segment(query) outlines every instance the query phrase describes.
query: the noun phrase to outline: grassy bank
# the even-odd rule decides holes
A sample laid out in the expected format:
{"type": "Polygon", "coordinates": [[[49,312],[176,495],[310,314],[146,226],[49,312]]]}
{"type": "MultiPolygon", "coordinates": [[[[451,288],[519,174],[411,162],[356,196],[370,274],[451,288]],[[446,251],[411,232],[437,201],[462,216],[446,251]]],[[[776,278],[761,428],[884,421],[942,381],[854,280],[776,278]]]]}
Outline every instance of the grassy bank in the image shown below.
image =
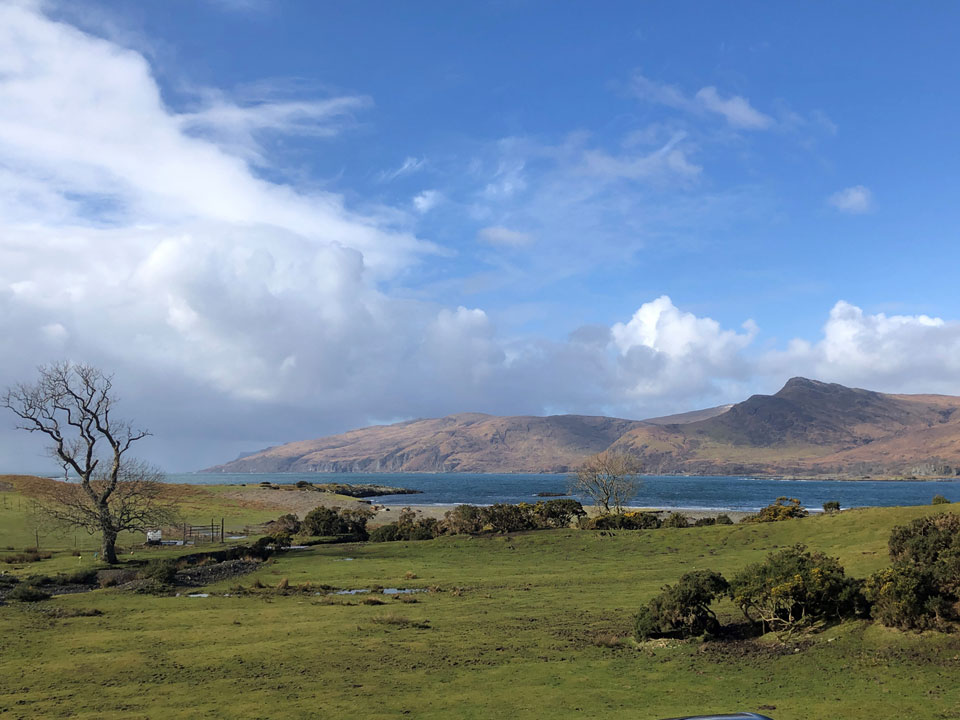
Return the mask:
{"type": "MultiPolygon", "coordinates": [[[[434,589],[411,596],[416,603],[384,598],[382,605],[363,604],[367,595],[330,597],[257,591],[256,595],[236,595],[235,580],[211,586],[209,598],[140,596],[109,590],[62,597],[33,606],[11,605],[0,608],[0,714],[10,717],[155,718],[232,717],[239,718],[546,717],[661,718],[695,712],[763,708],[778,720],[894,717],[943,718],[960,716],[960,691],[953,679],[960,668],[960,637],[932,634],[906,634],[862,622],[848,623],[784,646],[770,639],[710,643],[659,641],[638,645],[628,640],[634,609],[687,570],[704,567],[730,573],[778,548],[800,542],[841,558],[850,574],[862,576],[887,564],[886,539],[891,527],[937,509],[886,507],[763,525],[609,532],[558,530],[503,537],[443,537],[433,541],[321,546],[282,555],[238,582],[273,587],[286,578],[290,586],[308,582],[350,589],[380,586],[434,589]],[[102,610],[102,616],[69,616],[77,610],[102,610]]],[[[724,604],[720,615],[735,619],[735,609],[724,604]]]]}

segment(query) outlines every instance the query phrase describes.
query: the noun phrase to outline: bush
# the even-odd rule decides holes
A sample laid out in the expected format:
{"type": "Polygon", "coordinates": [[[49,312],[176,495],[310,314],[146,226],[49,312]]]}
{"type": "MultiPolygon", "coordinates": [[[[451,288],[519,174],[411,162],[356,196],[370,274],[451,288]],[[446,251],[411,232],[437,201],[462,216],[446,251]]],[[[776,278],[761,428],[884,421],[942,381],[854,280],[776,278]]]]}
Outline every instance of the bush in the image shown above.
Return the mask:
{"type": "Polygon", "coordinates": [[[50,594],[34,586],[24,583],[16,586],[11,591],[7,593],[6,598],[9,600],[21,602],[34,602],[46,600],[50,598],[50,594]]]}
{"type": "Polygon", "coordinates": [[[587,526],[591,529],[609,530],[616,529],[636,530],[641,529],[658,529],[661,525],[661,521],[655,513],[633,511],[624,513],[602,515],[591,520],[587,526]]]}
{"type": "Polygon", "coordinates": [[[8,564],[22,564],[29,563],[51,558],[52,554],[49,552],[31,549],[23,552],[4,556],[2,561],[8,564]]]}
{"type": "Polygon", "coordinates": [[[401,539],[399,536],[399,531],[397,523],[390,523],[373,529],[369,534],[369,540],[372,542],[382,542],[395,541],[401,539]]]}
{"type": "Polygon", "coordinates": [[[931,504],[934,505],[946,504],[950,504],[951,501],[942,495],[938,494],[933,497],[931,504]]]}
{"type": "Polygon", "coordinates": [[[732,519],[728,515],[724,514],[719,514],[715,519],[717,525],[730,525],[734,524],[732,519]]]}
{"type": "Polygon", "coordinates": [[[711,526],[718,524],[716,518],[710,517],[704,517],[694,520],[694,527],[711,526]]]}
{"type": "Polygon", "coordinates": [[[340,536],[359,541],[367,540],[368,536],[366,525],[373,513],[368,508],[356,509],[341,509],[337,507],[326,508],[321,506],[310,511],[304,519],[301,525],[301,530],[311,535],[318,536],[340,536]]]}
{"type": "Polygon", "coordinates": [[[295,487],[299,489],[304,489],[311,488],[312,484],[304,480],[300,480],[295,483],[295,487]]]}
{"type": "Polygon", "coordinates": [[[486,508],[487,522],[494,532],[503,533],[516,532],[535,529],[537,524],[533,511],[535,507],[527,503],[522,503],[514,505],[502,503],[498,503],[486,508]]]}
{"type": "Polygon", "coordinates": [[[907,629],[943,628],[947,620],[956,619],[955,605],[960,597],[960,517],[951,513],[944,513],[914,520],[909,525],[895,527],[891,533],[888,544],[893,566],[874,574],[867,582],[866,592],[875,605],[874,616],[885,625],[907,629]]]}
{"type": "Polygon", "coordinates": [[[713,600],[728,590],[729,584],[720,574],[709,570],[701,570],[684,574],[676,585],[668,585],[639,612],[635,619],[635,634],[638,640],[645,640],[651,637],[666,635],[689,637],[715,632],[720,627],[715,615],[709,608],[713,600]]]}
{"type": "Polygon", "coordinates": [[[839,512],[841,508],[839,501],[830,501],[823,503],[823,511],[826,513],[830,513],[839,512]]]}
{"type": "Polygon", "coordinates": [[[139,573],[141,579],[154,581],[162,585],[170,585],[174,584],[177,571],[177,561],[170,559],[162,559],[149,562],[139,573]]]}
{"type": "Polygon", "coordinates": [[[572,499],[556,499],[543,502],[537,502],[534,508],[534,513],[537,517],[539,526],[550,528],[568,528],[573,519],[585,517],[586,513],[581,503],[572,499]]]}
{"type": "Polygon", "coordinates": [[[861,591],[862,581],[846,577],[839,561],[818,552],[810,552],[801,544],[770,555],[763,562],[750,565],[731,579],[729,595],[750,621],[760,623],[764,629],[790,632],[825,621],[868,615],[869,607],[861,591]]]}
{"type": "Polygon", "coordinates": [[[677,512],[673,512],[666,518],[662,521],[662,527],[669,528],[685,528],[689,527],[689,521],[687,517],[681,513],[677,512]]]}
{"type": "Polygon", "coordinates": [[[270,534],[279,534],[294,535],[300,532],[302,524],[295,514],[287,514],[265,524],[265,529],[270,534]]]}
{"type": "Polygon", "coordinates": [[[486,523],[486,508],[470,505],[460,505],[445,513],[445,524],[447,532],[451,534],[478,534],[482,532],[486,523]]]}
{"type": "Polygon", "coordinates": [[[867,581],[864,590],[866,596],[873,604],[872,611],[873,617],[886,626],[920,630],[944,627],[946,618],[951,615],[951,603],[942,593],[933,573],[926,569],[902,562],[873,574],[867,581]]]}
{"type": "Polygon", "coordinates": [[[805,517],[808,515],[807,510],[800,504],[800,500],[795,498],[779,497],[774,503],[764,508],[756,515],[745,517],[742,522],[772,522],[805,517]]]}

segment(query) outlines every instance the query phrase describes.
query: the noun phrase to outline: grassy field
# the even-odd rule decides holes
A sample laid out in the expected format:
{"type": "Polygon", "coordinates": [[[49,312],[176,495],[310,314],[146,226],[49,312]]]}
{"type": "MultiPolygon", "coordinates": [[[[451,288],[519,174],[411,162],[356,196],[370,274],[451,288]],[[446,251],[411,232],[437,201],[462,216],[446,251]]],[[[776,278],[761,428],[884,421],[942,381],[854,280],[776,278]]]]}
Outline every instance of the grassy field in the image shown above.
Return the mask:
{"type": "MultiPolygon", "coordinates": [[[[841,558],[850,574],[862,576],[887,564],[886,539],[891,527],[935,509],[892,508],[856,511],[773,524],[607,533],[563,529],[503,537],[455,537],[419,542],[320,546],[279,556],[239,581],[246,586],[311,583],[346,589],[389,587],[433,589],[410,596],[416,603],[384,598],[382,605],[363,604],[368,595],[325,597],[308,593],[236,595],[236,580],[209,587],[210,598],[156,597],[105,590],[56,598],[43,604],[0,606],[0,717],[163,718],[227,717],[234,718],[490,718],[662,718],[704,711],[760,710],[779,720],[960,717],[960,638],[951,635],[902,633],[864,622],[847,623],[783,646],[769,636],[756,641],[615,643],[613,637],[628,638],[635,608],[687,570],[708,567],[728,574],[774,550],[800,541],[841,558]],[[70,617],[77,611],[93,609],[103,615],[70,617]]],[[[17,523],[14,510],[0,516],[4,534],[17,523]]],[[[724,604],[720,615],[736,619],[734,608],[724,604]]],[[[28,570],[44,572],[56,557],[28,570]]]]}

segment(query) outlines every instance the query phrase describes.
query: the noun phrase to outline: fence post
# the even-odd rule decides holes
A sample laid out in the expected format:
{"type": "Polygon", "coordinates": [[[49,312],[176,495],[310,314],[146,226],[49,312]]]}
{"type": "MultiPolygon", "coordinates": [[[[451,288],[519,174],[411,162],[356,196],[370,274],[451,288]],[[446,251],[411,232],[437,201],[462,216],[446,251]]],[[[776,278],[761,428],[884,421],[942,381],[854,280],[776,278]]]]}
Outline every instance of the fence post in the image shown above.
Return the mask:
{"type": "Polygon", "coordinates": [[[222,516],[221,521],[220,531],[221,544],[225,543],[224,532],[224,519],[222,516]]]}

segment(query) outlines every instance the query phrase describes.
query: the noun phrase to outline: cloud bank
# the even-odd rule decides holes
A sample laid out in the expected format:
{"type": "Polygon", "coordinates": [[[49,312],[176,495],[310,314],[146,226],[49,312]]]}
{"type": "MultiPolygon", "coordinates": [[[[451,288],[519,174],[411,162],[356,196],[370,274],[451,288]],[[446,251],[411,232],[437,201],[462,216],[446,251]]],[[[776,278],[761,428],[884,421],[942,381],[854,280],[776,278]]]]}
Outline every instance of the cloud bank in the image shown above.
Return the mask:
{"type": "MultiPolygon", "coordinates": [[[[801,374],[886,389],[960,391],[960,325],[937,318],[871,314],[842,301],[831,310],[819,341],[797,340],[774,352],[756,347],[760,329],[747,318],[736,329],[682,309],[666,295],[626,310],[618,323],[572,328],[567,338],[504,337],[483,308],[435,304],[404,284],[426,257],[451,255],[450,249],[418,237],[395,219],[409,215],[401,206],[370,214],[353,209],[343,196],[270,180],[260,171],[268,161],[261,140],[271,133],[333,137],[349,130],[352,115],[369,110],[372,102],[359,96],[243,101],[216,92],[187,109],[168,104],[144,55],[47,18],[31,3],[0,6],[0,329],[9,349],[0,356],[0,385],[32,378],[36,365],[66,358],[94,363],[115,373],[124,412],[155,432],[146,455],[170,469],[192,469],[228,459],[240,451],[380,421],[472,410],[499,413],[589,412],[644,417],[740,399],[753,390],[773,391],[788,375],[801,374]]],[[[652,147],[612,154],[573,138],[563,147],[506,147],[494,175],[477,193],[478,239],[490,246],[524,248],[565,230],[580,244],[607,216],[623,219],[629,212],[581,189],[626,181],[684,183],[700,174],[683,133],[654,138],[652,147]],[[526,192],[525,167],[545,157],[562,170],[505,221],[492,210],[526,192]],[[553,218],[558,205],[574,208],[550,223],[524,220],[553,218]],[[537,227],[536,236],[514,228],[537,227]]],[[[764,129],[770,120],[741,98],[705,88],[693,98],[661,86],[659,103],[698,104],[740,129],[764,129]]],[[[0,455],[8,469],[32,470],[42,465],[40,447],[14,432],[9,418],[1,419],[0,455]]],[[[446,201],[441,188],[416,194],[411,205],[424,215],[446,201]]],[[[411,157],[379,179],[385,182],[421,171],[425,161],[411,157]]]]}

